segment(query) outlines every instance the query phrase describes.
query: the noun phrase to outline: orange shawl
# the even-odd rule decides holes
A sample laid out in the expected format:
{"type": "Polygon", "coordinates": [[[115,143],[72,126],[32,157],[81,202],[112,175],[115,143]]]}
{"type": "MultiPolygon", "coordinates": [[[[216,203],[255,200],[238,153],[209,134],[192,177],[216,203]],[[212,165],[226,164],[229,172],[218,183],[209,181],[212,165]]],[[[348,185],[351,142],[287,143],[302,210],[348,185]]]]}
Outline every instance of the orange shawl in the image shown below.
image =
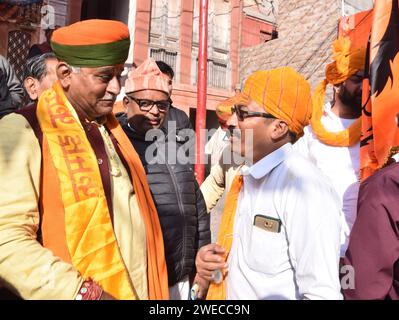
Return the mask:
{"type": "MultiPolygon", "coordinates": [[[[91,277],[102,285],[110,293],[118,298],[129,299],[134,297],[125,267],[119,252],[112,226],[97,165],[97,161],[83,130],[77,124],[70,111],[72,107],[68,101],[60,85],[56,83],[53,88],[45,92],[39,100],[37,115],[43,134],[43,162],[41,200],[43,244],[66,262],[72,263],[84,277],[91,277]],[[81,169],[77,172],[76,165],[79,161],[81,169]],[[80,211],[80,216],[75,215],[76,210],[80,211]],[[71,176],[71,168],[75,170],[71,176]]],[[[168,282],[162,233],[158,217],[141,162],[136,152],[113,115],[109,115],[106,124],[116,139],[130,170],[137,199],[146,230],[148,295],[150,299],[168,299],[168,282]]]]}
{"type": "MultiPolygon", "coordinates": [[[[238,201],[238,197],[240,193],[241,188],[243,184],[243,175],[237,174],[234,179],[231,187],[227,196],[226,203],[223,212],[217,240],[217,243],[222,246],[225,250],[225,254],[224,258],[226,262],[230,252],[233,239],[233,233],[235,216],[237,208],[238,201]]],[[[211,283],[208,292],[207,296],[207,300],[226,300],[226,287],[225,280],[227,275],[225,272],[223,275],[223,281],[217,284],[215,283],[211,283]]]]}

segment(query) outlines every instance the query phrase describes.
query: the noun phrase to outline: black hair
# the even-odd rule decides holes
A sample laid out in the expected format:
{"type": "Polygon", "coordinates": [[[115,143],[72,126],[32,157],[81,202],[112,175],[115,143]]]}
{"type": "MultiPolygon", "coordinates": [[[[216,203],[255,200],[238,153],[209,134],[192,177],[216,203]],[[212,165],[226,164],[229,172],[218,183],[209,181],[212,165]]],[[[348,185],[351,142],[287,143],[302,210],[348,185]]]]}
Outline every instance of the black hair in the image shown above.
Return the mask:
{"type": "Polygon", "coordinates": [[[288,133],[290,139],[292,144],[294,144],[297,140],[297,135],[293,132],[289,130],[288,133]]]}
{"type": "Polygon", "coordinates": [[[174,72],[172,68],[166,63],[162,61],[158,60],[156,61],[155,61],[158,67],[162,73],[168,75],[172,80],[174,77],[174,72]]]}

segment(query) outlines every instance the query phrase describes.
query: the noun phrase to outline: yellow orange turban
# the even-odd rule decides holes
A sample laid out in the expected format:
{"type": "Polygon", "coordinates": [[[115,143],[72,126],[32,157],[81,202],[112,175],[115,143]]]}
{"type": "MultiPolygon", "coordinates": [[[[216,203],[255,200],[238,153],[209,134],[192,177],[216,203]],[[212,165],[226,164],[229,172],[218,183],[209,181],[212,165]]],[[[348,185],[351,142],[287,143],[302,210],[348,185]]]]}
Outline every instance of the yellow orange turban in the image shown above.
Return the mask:
{"type": "Polygon", "coordinates": [[[340,37],[333,43],[333,62],[327,65],[326,70],[326,77],[317,87],[313,95],[313,112],[311,122],[312,130],[318,139],[325,144],[333,146],[349,146],[353,145],[359,141],[361,133],[361,122],[360,118],[353,123],[348,129],[337,132],[328,132],[320,121],[323,114],[323,110],[326,88],[328,84],[336,85],[343,82],[359,71],[364,69],[366,53],[365,47],[357,48],[352,48],[350,38],[340,37]]]}
{"type": "Polygon", "coordinates": [[[231,109],[237,102],[237,96],[234,96],[220,102],[216,107],[215,111],[217,116],[219,120],[219,122],[226,122],[231,115],[232,114],[231,109]]]}
{"type": "Polygon", "coordinates": [[[64,61],[73,66],[80,67],[97,67],[120,64],[125,62],[127,58],[130,44],[130,39],[128,27],[123,23],[119,21],[94,19],[81,21],[68,26],[57,29],[53,34],[51,40],[51,46],[55,54],[59,60],[64,61]]]}
{"type": "Polygon", "coordinates": [[[334,84],[340,84],[360,70],[363,70],[365,65],[366,49],[362,47],[363,48],[352,48],[350,38],[340,37],[333,43],[333,56],[334,62],[327,65],[326,70],[326,78],[329,83],[334,84]]]}
{"type": "Polygon", "coordinates": [[[310,86],[306,80],[300,74],[290,67],[281,67],[276,69],[259,71],[255,72],[248,77],[245,83],[242,95],[242,99],[252,99],[259,105],[263,107],[266,111],[274,116],[287,122],[289,128],[298,138],[303,135],[303,129],[309,122],[312,112],[311,91],[310,86]]]}

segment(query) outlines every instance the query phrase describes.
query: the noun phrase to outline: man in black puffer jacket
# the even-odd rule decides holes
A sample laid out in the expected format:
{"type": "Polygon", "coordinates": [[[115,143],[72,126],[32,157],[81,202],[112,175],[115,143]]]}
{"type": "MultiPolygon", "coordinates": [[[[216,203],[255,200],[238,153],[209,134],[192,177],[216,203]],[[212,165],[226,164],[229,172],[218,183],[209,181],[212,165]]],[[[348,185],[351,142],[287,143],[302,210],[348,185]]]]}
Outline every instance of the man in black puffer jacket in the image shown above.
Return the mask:
{"type": "Polygon", "coordinates": [[[211,242],[210,223],[204,200],[194,175],[192,162],[188,156],[193,154],[194,146],[187,150],[193,137],[189,138],[190,130],[176,130],[176,122],[169,121],[167,130],[164,123],[170,106],[168,82],[166,76],[162,74],[153,60],[149,59],[129,74],[125,84],[126,96],[123,101],[126,113],[118,115],[118,119],[140,157],[147,174],[148,181],[159,216],[163,234],[169,281],[170,299],[188,299],[190,284],[197,281],[196,277],[195,259],[198,249],[211,242]]]}

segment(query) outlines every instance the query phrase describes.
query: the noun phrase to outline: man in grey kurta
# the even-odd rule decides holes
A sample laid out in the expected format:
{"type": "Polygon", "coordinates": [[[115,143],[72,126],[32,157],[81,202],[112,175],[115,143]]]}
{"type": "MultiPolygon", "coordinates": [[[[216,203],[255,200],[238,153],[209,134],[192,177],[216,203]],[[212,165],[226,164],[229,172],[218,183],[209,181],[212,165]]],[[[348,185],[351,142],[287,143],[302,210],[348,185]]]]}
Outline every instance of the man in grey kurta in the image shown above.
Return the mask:
{"type": "Polygon", "coordinates": [[[19,81],[13,69],[8,61],[4,56],[0,55],[0,118],[7,114],[12,112],[21,107],[22,107],[24,90],[19,81]]]}

